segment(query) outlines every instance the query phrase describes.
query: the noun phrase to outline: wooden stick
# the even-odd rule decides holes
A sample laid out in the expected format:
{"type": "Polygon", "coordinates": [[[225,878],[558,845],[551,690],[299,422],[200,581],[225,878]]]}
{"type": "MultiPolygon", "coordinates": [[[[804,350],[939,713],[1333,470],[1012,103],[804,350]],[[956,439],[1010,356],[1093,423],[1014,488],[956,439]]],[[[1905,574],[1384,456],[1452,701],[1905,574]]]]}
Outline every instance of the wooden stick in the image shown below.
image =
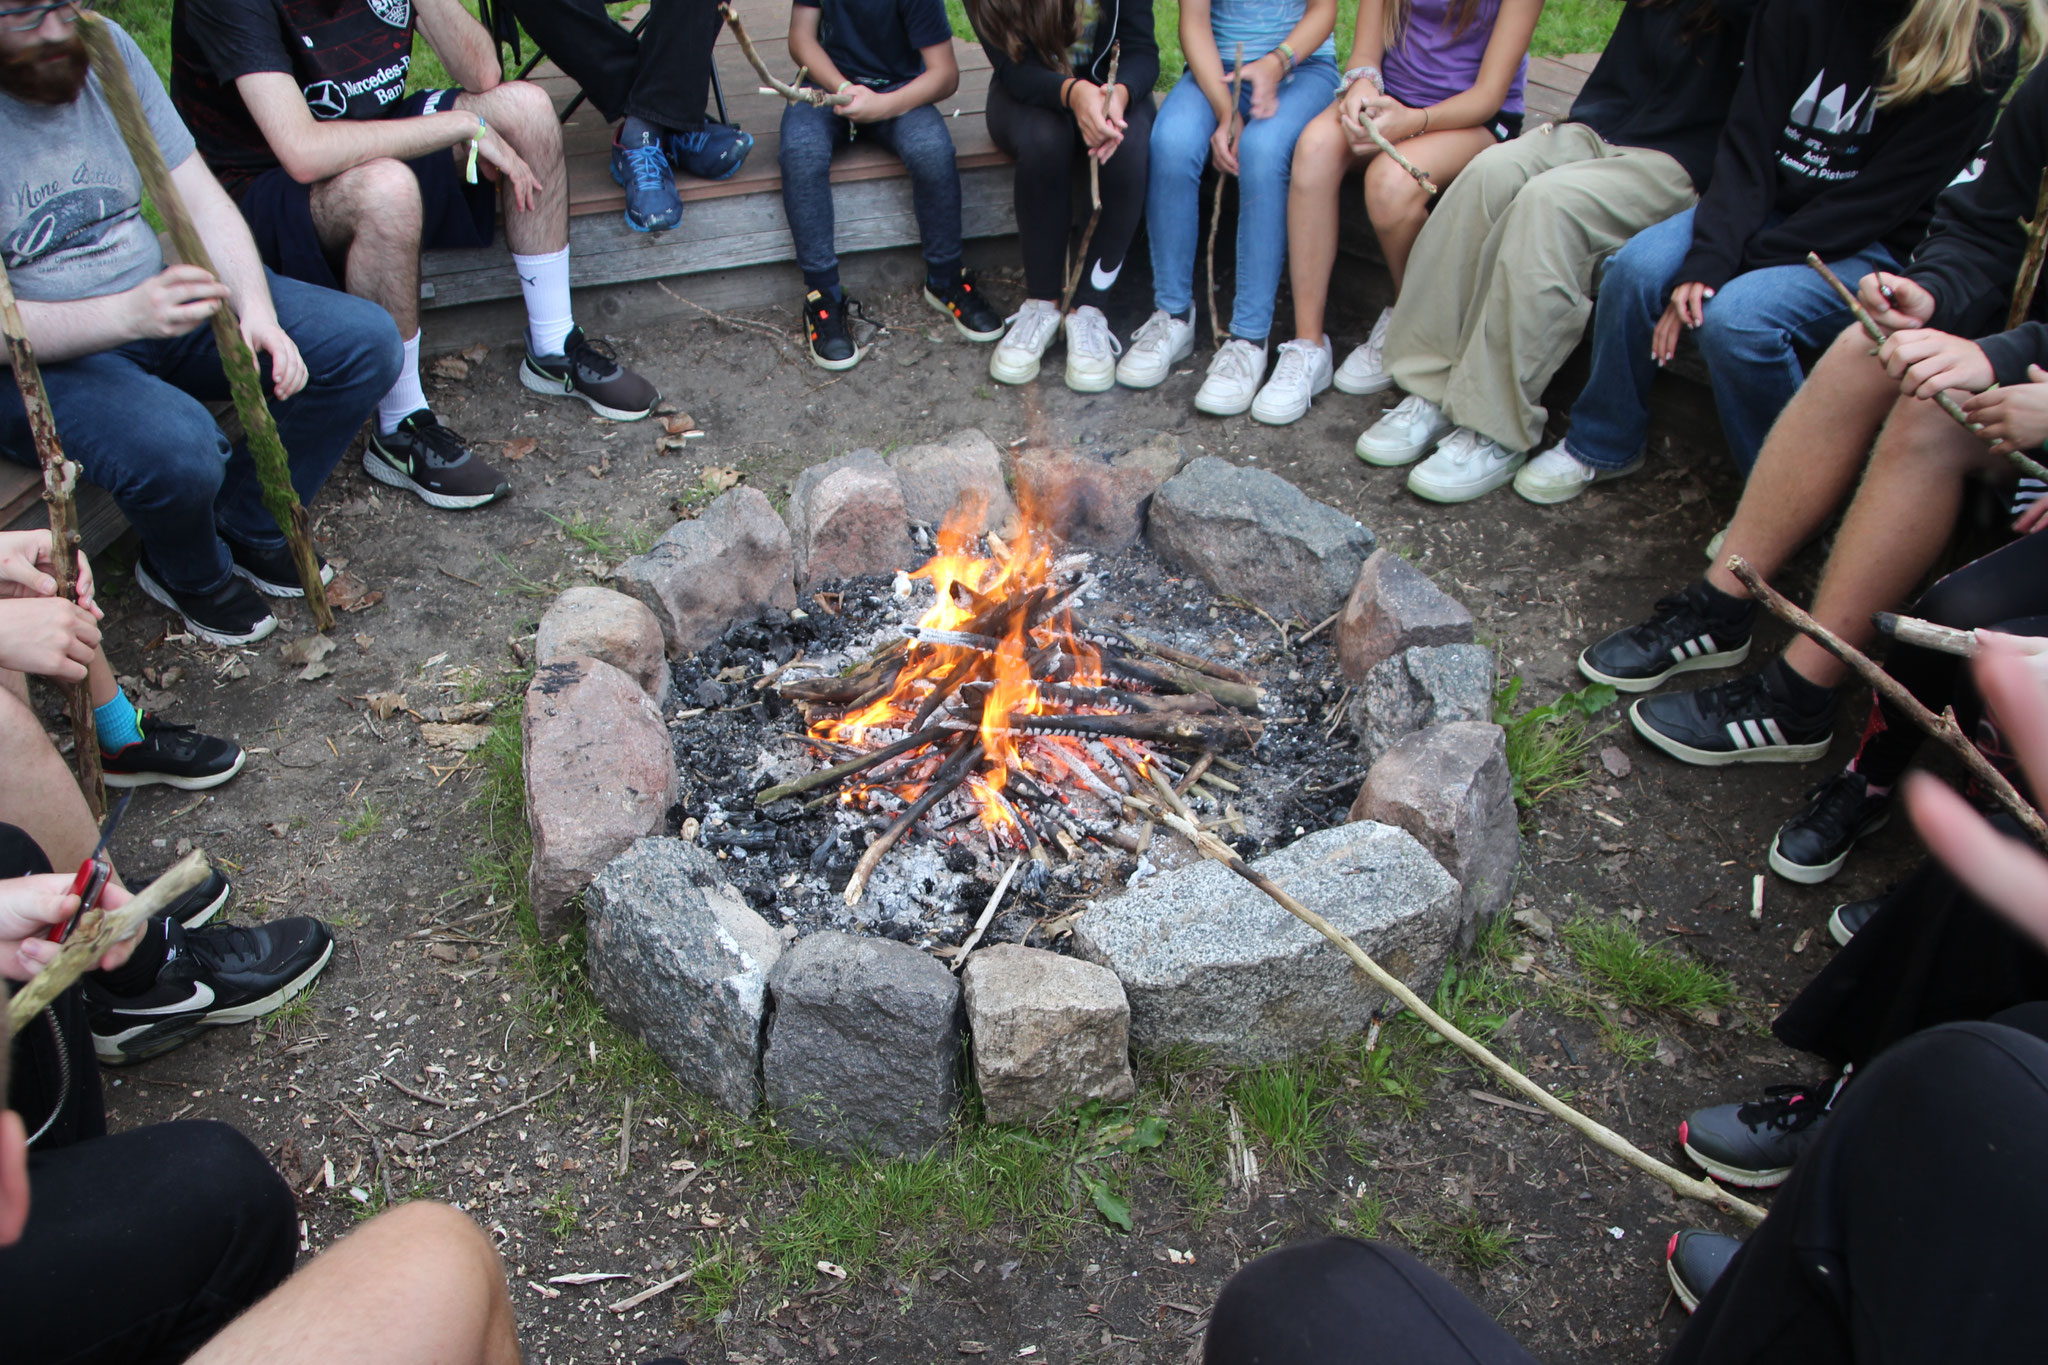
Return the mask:
{"type": "Polygon", "coordinates": [[[1495,1075],[1506,1086],[1573,1128],[1596,1146],[1665,1183],[1680,1195],[1719,1207],[1754,1225],[1763,1222],[1765,1211],[1706,1181],[1695,1179],[1642,1151],[1623,1137],[1562,1102],[1433,1010],[1419,995],[1387,971],[1326,920],[1248,864],[1226,844],[1178,814],[1126,796],[1125,802],[1137,811],[1162,822],[1188,839],[1204,856],[1223,864],[1339,948],[1372,983],[1397,999],[1427,1026],[1495,1075]]]}
{"type": "Polygon", "coordinates": [[[1844,663],[1883,698],[1907,714],[1923,730],[1953,751],[1971,772],[2022,825],[2039,846],[2048,849],[2048,824],[1968,739],[1948,707],[1938,717],[1862,653],[1777,592],[1739,555],[1732,555],[1725,566],[1771,614],[1805,634],[1844,663]]]}
{"type": "MultiPolygon", "coordinates": [[[[286,537],[317,630],[326,631],[334,625],[309,531],[309,518],[292,484],[290,467],[264,394],[261,373],[232,307],[224,300],[212,319],[217,348],[260,485],[263,503],[286,537]]],[[[219,277],[162,158],[119,50],[106,26],[95,16],[85,12],[78,18],[93,70],[146,189],[162,217],[179,260],[219,277]]]]}
{"type": "Polygon", "coordinates": [[[944,727],[935,725],[915,732],[890,744],[835,765],[806,774],[790,782],[769,788],[757,793],[754,799],[757,807],[765,807],[787,797],[803,793],[876,765],[886,760],[943,737],[944,727]]]}
{"type": "Polygon", "coordinates": [[[1362,126],[1383,153],[1415,180],[1428,196],[1434,197],[1440,192],[1426,172],[1407,159],[1378,128],[1374,120],[1368,117],[1362,120],[1362,126]]]}
{"type": "Polygon", "coordinates": [[[194,850],[118,909],[95,909],[80,917],[72,935],[52,962],[16,992],[9,1002],[10,1035],[18,1035],[25,1025],[89,970],[93,970],[110,949],[135,935],[151,917],[165,912],[172,903],[205,880],[209,866],[203,851],[194,850]]]}
{"type": "MultiPolygon", "coordinates": [[[[73,491],[79,470],[64,455],[46,390],[4,264],[0,262],[0,329],[4,331],[14,379],[21,393],[26,416],[43,474],[43,493],[51,534],[52,575],[56,582],[55,595],[73,603],[78,601],[77,560],[81,547],[73,491]]],[[[104,815],[106,802],[89,678],[64,686],[74,744],[74,762],[79,783],[95,821],[104,815]]]]}
{"type": "Polygon", "coordinates": [[[867,882],[885,854],[932,806],[963,783],[984,752],[982,743],[964,744],[945,760],[923,791],[890,827],[868,847],[857,865],[844,894],[845,905],[852,906],[858,904],[867,882]]]}
{"type": "MultiPolygon", "coordinates": [[[[1881,345],[1886,339],[1886,334],[1859,301],[1853,291],[1813,252],[1807,255],[1808,265],[1821,274],[1852,314],[1866,335],[1876,344],[1881,345]]],[[[1951,392],[1944,391],[1936,395],[1935,403],[1956,422],[1972,433],[1981,433],[1981,427],[1969,418],[1951,392]]],[[[2025,474],[2048,483],[2048,468],[2018,451],[2011,451],[2006,457],[2025,474]]]]}
{"type": "Polygon", "coordinates": [[[1890,612],[1875,612],[1872,618],[1873,624],[1882,634],[1893,637],[1902,643],[1960,657],[1975,657],[1979,642],[1974,631],[1957,629],[1921,619],[1890,612]]]}
{"type": "Polygon", "coordinates": [[[762,93],[778,94],[791,104],[806,103],[818,107],[840,107],[850,102],[848,94],[827,92],[815,87],[804,88],[800,85],[805,73],[804,68],[799,68],[797,86],[785,84],[773,76],[760,56],[732,4],[721,4],[719,8],[732,31],[743,54],[756,71],[764,86],[762,93]]]}
{"type": "Polygon", "coordinates": [[[2006,331],[2014,330],[2026,321],[2031,311],[2043,263],[2044,238],[2048,238],[2048,168],[2044,168],[2038,190],[2034,214],[2031,220],[2023,220],[2021,225],[2026,229],[2026,249],[2015,283],[2013,296],[2006,323],[2006,331]]]}
{"type": "MultiPolygon", "coordinates": [[[[1219,229],[1226,176],[1220,169],[1214,194],[1206,251],[1207,283],[1207,302],[1210,315],[1213,347],[1219,351],[1225,342],[1225,332],[1217,313],[1216,298],[1215,249],[1219,229]]],[[[1232,120],[1237,117],[1243,66],[1243,45],[1240,41],[1236,46],[1232,77],[1229,109],[1232,120]]]]}
{"type": "Polygon", "coordinates": [[[968,937],[962,944],[951,965],[954,971],[960,971],[964,966],[968,956],[978,943],[991,922],[1024,858],[1016,857],[1005,871],[968,937]]]}
{"type": "MultiPolygon", "coordinates": [[[[1091,213],[1080,241],[1079,251],[1073,264],[1061,301],[1060,310],[1063,315],[1069,312],[1086,264],[1088,251],[1101,214],[1100,174],[1101,162],[1091,155],[1089,168],[1091,201],[1091,213]]],[[[1112,40],[1106,79],[1102,87],[1107,99],[1107,93],[1116,83],[1120,52],[1120,40],[1112,40]]]]}
{"type": "Polygon", "coordinates": [[[457,1130],[428,1140],[419,1149],[422,1153],[430,1151],[454,1141],[476,1130],[497,1122],[513,1114],[523,1111],[554,1094],[573,1080],[573,1075],[558,1082],[547,1090],[486,1116],[477,1119],[457,1130]]]}

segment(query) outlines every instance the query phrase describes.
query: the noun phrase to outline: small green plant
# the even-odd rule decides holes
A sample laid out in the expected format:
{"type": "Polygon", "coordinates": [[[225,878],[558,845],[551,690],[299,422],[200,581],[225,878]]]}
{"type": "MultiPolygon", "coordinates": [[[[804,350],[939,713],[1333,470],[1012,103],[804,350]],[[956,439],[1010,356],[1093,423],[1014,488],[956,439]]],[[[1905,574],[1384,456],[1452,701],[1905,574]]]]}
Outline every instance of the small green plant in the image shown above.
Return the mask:
{"type": "Polygon", "coordinates": [[[565,1184],[537,1205],[537,1211],[556,1239],[563,1240],[576,1230],[580,1220],[580,1214],[573,1188],[565,1184]]]}
{"type": "Polygon", "coordinates": [[[1582,971],[1624,1005],[1647,1010],[1685,1010],[1732,1005],[1737,992],[1727,978],[1713,969],[1660,943],[1645,943],[1632,926],[1621,919],[1582,914],[1565,923],[1561,937],[1582,971]]]}
{"type": "Polygon", "coordinates": [[[1460,1210],[1449,1218],[1425,1217],[1392,1220],[1391,1226],[1413,1247],[1427,1258],[1456,1260],[1475,1272],[1494,1268],[1513,1260],[1513,1235],[1506,1229],[1489,1226],[1474,1210],[1460,1210]]]}
{"type": "Polygon", "coordinates": [[[1314,1173],[1319,1153],[1328,1141],[1327,1116],[1335,1097],[1323,1090],[1320,1064],[1306,1059],[1267,1064],[1238,1074],[1228,1089],[1247,1126],[1262,1138],[1275,1161],[1295,1176],[1314,1173]]]}
{"type": "Polygon", "coordinates": [[[621,560],[648,551],[654,539],[645,530],[635,527],[618,528],[606,517],[587,518],[580,512],[566,519],[547,513],[566,536],[590,552],[611,560],[621,560]]]}
{"type": "Polygon", "coordinates": [[[384,815],[371,798],[365,798],[361,810],[341,828],[340,837],[345,842],[354,842],[377,832],[383,825],[384,815]]]}
{"type": "Polygon", "coordinates": [[[1494,721],[1505,729],[1506,751],[1514,800],[1526,812],[1551,795],[1585,786],[1593,779],[1584,762],[1595,741],[1613,728],[1612,724],[1593,729],[1593,718],[1615,701],[1616,691],[1606,684],[1592,684],[1516,716],[1513,712],[1525,682],[1518,675],[1508,678],[1495,697],[1494,721]]]}
{"type": "Polygon", "coordinates": [[[712,1322],[734,1305],[753,1274],[753,1263],[727,1243],[715,1250],[703,1249],[692,1266],[684,1301],[691,1316],[702,1322],[712,1322]]]}
{"type": "Polygon", "coordinates": [[[995,395],[990,385],[982,384],[975,386],[972,392],[975,398],[982,401],[994,401],[995,395]]]}

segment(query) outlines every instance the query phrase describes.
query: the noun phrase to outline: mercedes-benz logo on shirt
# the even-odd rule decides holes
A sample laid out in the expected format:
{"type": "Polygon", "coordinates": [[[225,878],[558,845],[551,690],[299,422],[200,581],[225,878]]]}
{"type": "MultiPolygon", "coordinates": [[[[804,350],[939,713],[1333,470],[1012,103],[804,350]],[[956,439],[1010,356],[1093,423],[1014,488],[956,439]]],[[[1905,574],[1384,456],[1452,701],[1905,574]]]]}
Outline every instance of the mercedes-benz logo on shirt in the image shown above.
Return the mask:
{"type": "Polygon", "coordinates": [[[323,80],[304,89],[304,97],[309,108],[316,118],[325,120],[343,117],[347,113],[348,101],[340,86],[334,80],[323,80]]]}

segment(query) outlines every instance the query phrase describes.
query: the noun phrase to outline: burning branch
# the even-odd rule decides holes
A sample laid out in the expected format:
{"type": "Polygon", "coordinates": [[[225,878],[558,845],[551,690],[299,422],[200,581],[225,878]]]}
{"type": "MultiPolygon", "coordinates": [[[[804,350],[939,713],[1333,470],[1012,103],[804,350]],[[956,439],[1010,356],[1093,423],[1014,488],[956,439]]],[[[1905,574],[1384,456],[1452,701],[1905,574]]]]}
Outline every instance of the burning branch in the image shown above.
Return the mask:
{"type": "Polygon", "coordinates": [[[799,66],[795,85],[785,84],[772,75],[748,35],[742,22],[731,4],[720,4],[720,11],[729,25],[742,52],[763,83],[760,93],[779,95],[791,104],[805,103],[818,107],[840,107],[850,102],[847,94],[827,92],[816,87],[802,87],[806,69],[799,66]]]}
{"type": "Polygon", "coordinates": [[[921,793],[894,823],[869,846],[857,865],[844,894],[845,903],[850,906],[858,904],[868,880],[884,855],[931,807],[966,781],[974,764],[985,755],[981,743],[968,743],[964,736],[921,793]]]}

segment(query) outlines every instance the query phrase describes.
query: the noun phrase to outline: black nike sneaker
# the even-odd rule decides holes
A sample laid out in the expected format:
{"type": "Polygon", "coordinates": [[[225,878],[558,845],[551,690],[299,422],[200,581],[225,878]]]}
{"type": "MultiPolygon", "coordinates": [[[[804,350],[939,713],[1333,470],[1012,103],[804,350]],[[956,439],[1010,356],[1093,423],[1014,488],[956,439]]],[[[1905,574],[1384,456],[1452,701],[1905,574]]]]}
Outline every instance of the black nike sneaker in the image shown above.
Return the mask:
{"type": "Polygon", "coordinates": [[[660,398],[652,382],[620,365],[607,347],[588,338],[579,326],[570,331],[560,355],[537,356],[529,343],[520,372],[521,385],[529,390],[551,396],[575,398],[585,402],[597,415],[613,421],[635,421],[650,415],[660,398]]]}
{"type": "Polygon", "coordinates": [[[235,742],[197,732],[196,728],[144,713],[139,720],[143,738],[111,753],[102,752],[101,763],[105,786],[119,788],[165,785],[188,791],[205,790],[223,784],[240,772],[247,758],[244,750],[235,742]]]}
{"type": "Polygon", "coordinates": [[[482,506],[510,493],[510,481],[471,451],[458,433],[442,424],[429,409],[422,408],[404,417],[391,434],[382,434],[373,426],[363,454],[363,469],[374,479],[389,486],[410,490],[431,506],[446,510],[464,510],[482,506]]]}
{"type": "Polygon", "coordinates": [[[1704,766],[1722,766],[1740,763],[1805,763],[1825,756],[1832,740],[1833,708],[1831,704],[1812,716],[1803,715],[1775,693],[1766,670],[1692,692],[1642,698],[1631,705],[1629,713],[1634,729],[1651,744],[1683,762],[1704,766]]]}
{"type": "Polygon", "coordinates": [[[1742,1188],[1765,1189],[1776,1187],[1788,1177],[1798,1156],[1814,1142],[1843,1082],[1839,1078],[1814,1086],[1782,1086],[1768,1088],[1764,1100],[1716,1106],[1694,1112],[1679,1125],[1679,1143],[1687,1155],[1714,1177],[1742,1188]]]}
{"type": "Polygon", "coordinates": [[[851,336],[847,314],[853,302],[842,294],[837,300],[827,297],[822,291],[814,289],[805,294],[803,309],[807,347],[812,363],[827,371],[844,371],[856,365],[865,353],[865,348],[856,346],[851,336]]]}
{"type": "Polygon", "coordinates": [[[928,276],[924,291],[924,300],[933,308],[950,318],[961,335],[971,341],[986,342],[999,340],[1005,332],[1004,317],[988,304],[972,274],[963,270],[956,273],[954,281],[943,288],[936,288],[928,276]]]}
{"type": "Polygon", "coordinates": [[[1755,611],[1754,603],[1744,601],[1733,611],[1714,609],[1731,600],[1713,592],[1701,579],[1679,593],[1659,600],[1649,621],[1616,632],[1581,652],[1579,670],[1588,678],[1626,692],[1648,692],[1673,675],[1689,671],[1735,666],[1747,659],[1755,611]]]}
{"type": "Polygon", "coordinates": [[[1871,796],[1864,776],[1845,768],[1809,793],[1807,804],[1779,828],[1768,854],[1770,868],[1789,880],[1806,885],[1820,884],[1838,874],[1855,842],[1881,829],[1889,819],[1891,795],[1871,796]]]}
{"type": "MultiPolygon", "coordinates": [[[[209,867],[203,880],[167,907],[165,913],[189,930],[204,926],[227,904],[232,894],[231,883],[217,870],[209,867]]],[[[138,893],[156,879],[150,878],[133,884],[131,889],[138,893]]]]}
{"type": "Polygon", "coordinates": [[[249,927],[218,925],[189,931],[175,922],[167,923],[168,956],[152,988],[137,996],[115,997],[86,977],[86,1001],[96,1054],[102,1064],[116,1066],[144,1061],[183,1045],[205,1028],[249,1022],[278,1008],[302,991],[329,963],[335,942],[324,924],[307,917],[294,917],[249,927]]]}
{"type": "Polygon", "coordinates": [[[218,589],[206,594],[191,593],[167,587],[150,565],[146,549],[135,564],[135,581],[147,596],[180,614],[189,632],[217,646],[233,646],[262,640],[276,630],[277,621],[260,597],[232,573],[218,589]]]}
{"type": "MultiPolygon", "coordinates": [[[[227,541],[233,565],[233,573],[265,596],[287,599],[300,599],[305,595],[295,562],[288,547],[258,548],[227,541]]],[[[316,551],[315,556],[323,586],[333,581],[336,572],[316,551]]]]}
{"type": "Polygon", "coordinates": [[[1851,939],[1870,923],[1884,902],[1884,898],[1880,897],[1856,902],[1840,904],[1831,913],[1828,923],[1830,934],[1839,946],[1847,946],[1851,939]]]}
{"type": "Polygon", "coordinates": [[[1674,1234],[1667,1245],[1666,1258],[1667,1275],[1677,1297],[1688,1313],[1696,1311],[1700,1303],[1727,1268],[1743,1244],[1737,1238],[1697,1229],[1685,1229],[1674,1234]]]}

